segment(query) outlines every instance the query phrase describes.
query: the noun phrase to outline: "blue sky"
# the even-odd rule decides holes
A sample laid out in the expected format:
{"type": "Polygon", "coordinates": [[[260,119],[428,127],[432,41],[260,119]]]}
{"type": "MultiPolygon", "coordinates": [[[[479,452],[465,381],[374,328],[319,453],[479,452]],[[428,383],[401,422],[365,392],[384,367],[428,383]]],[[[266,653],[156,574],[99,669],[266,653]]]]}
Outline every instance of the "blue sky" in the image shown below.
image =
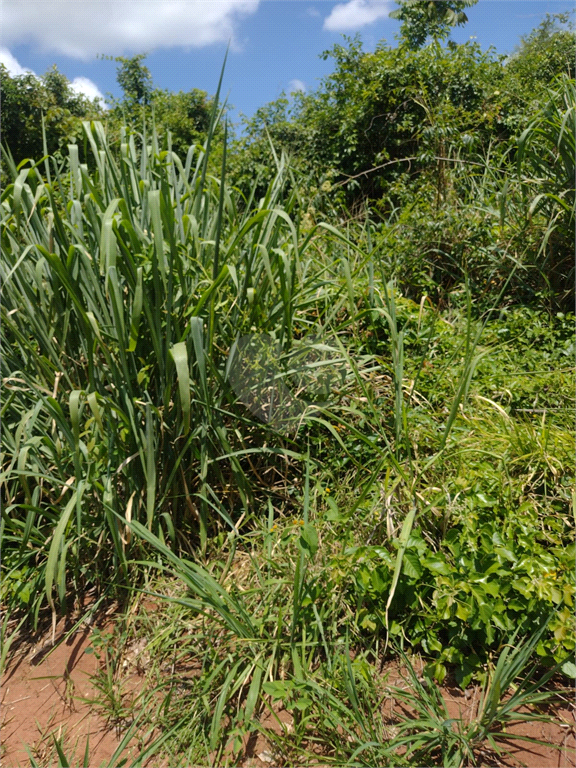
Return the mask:
{"type": "MultiPolygon", "coordinates": [[[[54,63],[78,88],[92,96],[109,94],[121,95],[115,80],[116,63],[97,58],[98,54],[127,55],[148,51],[147,62],[156,86],[176,90],[198,88],[214,93],[228,40],[231,44],[223,89],[234,109],[233,117],[252,114],[260,106],[293,89],[314,90],[320,79],[332,71],[332,62],[319,59],[321,52],[342,41],[342,35],[360,34],[366,50],[371,50],[383,37],[393,45],[400,24],[387,16],[397,5],[389,0],[182,0],[2,0],[0,59],[16,75],[27,69],[41,75],[54,63]]],[[[469,24],[454,31],[452,38],[461,43],[474,36],[484,49],[493,46],[501,53],[512,52],[522,36],[539,24],[546,14],[573,10],[573,2],[562,0],[482,0],[468,10],[469,24]]]]}

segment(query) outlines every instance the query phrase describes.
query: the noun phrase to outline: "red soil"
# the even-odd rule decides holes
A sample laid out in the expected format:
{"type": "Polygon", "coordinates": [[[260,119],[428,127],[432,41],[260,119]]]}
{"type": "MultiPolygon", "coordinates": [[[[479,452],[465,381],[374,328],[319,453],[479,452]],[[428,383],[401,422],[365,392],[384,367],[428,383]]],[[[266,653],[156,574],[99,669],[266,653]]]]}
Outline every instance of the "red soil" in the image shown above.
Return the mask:
{"type": "MultiPolygon", "coordinates": [[[[91,642],[92,627],[84,626],[62,643],[52,646],[52,631],[36,643],[23,643],[10,660],[2,680],[0,754],[2,768],[31,765],[25,744],[40,765],[56,765],[57,760],[51,735],[62,739],[66,754],[73,764],[81,765],[88,736],[91,768],[107,764],[123,736],[83,699],[94,699],[97,694],[93,681],[99,662],[95,655],[84,653],[91,642]]],[[[510,732],[545,741],[546,746],[511,740],[509,746],[510,756],[498,763],[487,752],[485,765],[522,766],[529,768],[571,768],[576,766],[574,703],[567,699],[564,705],[555,709],[553,713],[560,724],[532,722],[522,723],[510,728],[510,732]]],[[[245,743],[245,756],[240,764],[246,768],[271,768],[275,763],[273,749],[262,735],[256,733],[245,743]]],[[[457,688],[445,687],[444,694],[450,716],[467,718],[473,716],[480,691],[474,687],[464,692],[457,688]]],[[[397,668],[385,669],[388,674],[388,683],[397,685],[401,682],[397,668]]],[[[291,721],[290,714],[281,709],[277,714],[284,726],[290,731],[291,721]]],[[[270,715],[261,725],[272,730],[281,730],[270,715]]],[[[384,706],[384,716],[390,716],[397,704],[389,699],[384,706]]],[[[135,674],[128,680],[130,688],[137,690],[142,678],[135,674]]],[[[57,626],[56,643],[64,636],[64,625],[57,626]]],[[[122,756],[129,759],[130,749],[122,756]]],[[[106,629],[114,629],[109,623],[106,629]]],[[[103,621],[111,621],[104,616],[103,621]]]]}

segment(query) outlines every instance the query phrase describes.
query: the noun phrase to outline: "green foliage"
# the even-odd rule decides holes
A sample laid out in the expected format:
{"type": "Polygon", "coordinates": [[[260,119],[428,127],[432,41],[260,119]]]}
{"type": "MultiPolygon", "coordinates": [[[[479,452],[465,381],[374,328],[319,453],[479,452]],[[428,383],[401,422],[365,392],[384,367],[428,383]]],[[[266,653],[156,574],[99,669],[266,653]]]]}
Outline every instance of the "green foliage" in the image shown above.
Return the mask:
{"type": "MultiPolygon", "coordinates": [[[[495,666],[490,672],[483,687],[480,704],[475,715],[465,724],[462,718],[451,718],[439,688],[435,685],[427,669],[423,679],[419,679],[413,667],[406,658],[408,689],[395,688],[398,699],[415,713],[401,718],[398,743],[406,747],[406,756],[418,766],[429,761],[434,754],[436,765],[477,765],[477,753],[490,746],[495,756],[510,754],[506,748],[509,744],[508,726],[523,719],[521,707],[538,706],[547,699],[547,693],[541,690],[554,673],[550,671],[534,682],[537,668],[529,669],[531,655],[546,625],[545,621],[532,636],[515,645],[517,631],[512,635],[509,642],[504,646],[495,666]]],[[[536,710],[528,719],[543,722],[550,721],[550,717],[536,710]]],[[[519,735],[518,740],[544,744],[545,742],[519,735]]]]}
{"type": "MultiPolygon", "coordinates": [[[[142,727],[155,724],[159,731],[176,734],[164,746],[170,765],[236,763],[244,759],[257,734],[267,739],[272,756],[280,763],[303,764],[316,760],[320,751],[326,761],[339,765],[474,765],[489,751],[496,757],[515,738],[507,726],[525,720],[550,721],[550,716],[536,707],[553,701],[555,693],[546,686],[559,669],[557,664],[545,671],[531,660],[548,627],[544,618],[527,637],[518,630],[504,634],[498,651],[483,670],[480,704],[465,716],[448,717],[443,692],[433,678],[441,678],[442,663],[432,663],[417,675],[416,659],[395,648],[404,678],[403,685],[393,684],[382,670],[373,632],[364,633],[344,618],[347,609],[342,590],[324,581],[334,566],[329,561],[315,562],[305,553],[303,579],[298,579],[299,525],[285,518],[272,518],[210,553],[210,569],[177,557],[141,526],[133,523],[134,532],[152,542],[172,571],[153,583],[155,598],[167,594],[162,610],[134,612],[108,644],[117,659],[118,677],[108,681],[95,706],[110,717],[118,704],[109,697],[130,676],[129,662],[121,663],[130,649],[137,647],[147,670],[147,688],[130,705],[129,719],[153,691],[157,706],[147,708],[142,727]]],[[[308,514],[315,517],[326,546],[331,530],[322,520],[323,497],[318,486],[308,488],[308,514]]],[[[471,675],[460,683],[468,686],[471,675]]]]}
{"type": "MultiPolygon", "coordinates": [[[[83,121],[82,143],[18,164],[5,152],[7,183],[1,197],[3,382],[2,489],[4,664],[15,632],[52,611],[53,621],[90,587],[126,600],[145,583],[168,596],[161,611],[143,614],[139,638],[132,617],[118,638],[94,634],[91,649],[100,659],[93,704],[118,726],[140,728],[138,765],[158,750],[170,764],[217,764],[242,758],[247,740],[263,734],[279,763],[328,762],[353,765],[474,765],[490,751],[496,761],[507,725],[552,696],[551,676],[574,672],[573,362],[575,317],[566,309],[571,268],[566,256],[574,220],[574,82],[560,71],[545,98],[538,85],[520,99],[514,66],[472,44],[391,49],[384,44],[368,55],[354,39],[332,51],[337,68],[316,93],[263,107],[232,146],[220,101],[199,91],[175,94],[154,89],[142,56],[120,60],[125,98],[111,109],[107,123],[83,121]],[[484,685],[480,707],[469,720],[448,718],[439,684],[484,685]],[[125,647],[143,636],[151,666],[148,689],[132,699],[125,686],[125,647]],[[389,686],[380,667],[400,658],[410,688],[389,686]],[[385,702],[405,702],[414,715],[383,719],[385,702]],[[422,681],[408,655],[416,652],[426,664],[422,681]],[[298,406],[281,412],[280,392],[298,406]],[[291,732],[277,713],[289,714],[291,732]]],[[[551,28],[524,44],[526,56],[538,57],[561,32],[551,28]]],[[[54,71],[48,81],[54,103],[67,104],[67,85],[54,71]]],[[[60,735],[53,745],[62,765],[70,761],[60,735]]],[[[565,66],[546,54],[551,69],[565,66]]]]}
{"type": "Polygon", "coordinates": [[[152,102],[154,118],[160,132],[170,133],[171,138],[172,150],[181,157],[185,157],[191,145],[202,146],[208,132],[213,102],[208,96],[206,92],[196,89],[186,92],[172,92],[155,89],[152,95],[152,102]]]}
{"type": "Polygon", "coordinates": [[[252,117],[244,120],[243,136],[235,142],[229,166],[231,182],[247,194],[253,189],[256,181],[255,193],[258,197],[262,195],[276,173],[278,161],[278,152],[287,152],[290,156],[290,166],[292,173],[298,170],[298,157],[295,151],[303,139],[302,130],[298,123],[291,119],[293,111],[288,100],[284,95],[275,101],[258,109],[252,117]]]}
{"type": "Polygon", "coordinates": [[[491,51],[485,53],[474,43],[448,48],[435,44],[415,51],[387,46],[384,40],[373,53],[364,53],[360,40],[356,38],[323,54],[334,58],[335,70],[314,94],[297,94],[290,112],[285,100],[280,100],[261,110],[251,122],[237,164],[244,156],[249,164],[255,151],[266,163],[271,155],[268,145],[270,136],[277,150],[286,150],[299,168],[315,171],[315,187],[320,188],[326,180],[346,194],[347,202],[358,203],[362,198],[379,199],[395,183],[433,179],[443,187],[448,168],[455,159],[476,160],[479,151],[486,150],[501,131],[509,135],[501,111],[499,85],[504,76],[502,64],[491,51]]]}
{"type": "Polygon", "coordinates": [[[390,17],[402,21],[400,36],[401,42],[413,49],[417,49],[423,46],[429,36],[434,40],[443,40],[449,36],[452,27],[465,25],[469,19],[463,9],[474,6],[478,0],[399,0],[400,8],[390,13],[390,17]]]}
{"type": "Polygon", "coordinates": [[[573,282],[567,259],[573,207],[572,132],[568,127],[572,119],[574,35],[565,18],[550,19],[523,42],[520,51],[510,58],[496,56],[493,51],[484,52],[474,43],[441,47],[438,41],[420,49],[392,48],[382,42],[373,53],[364,53],[358,37],[323,54],[334,58],[335,70],[314,93],[297,95],[291,108],[285,98],[262,108],[249,124],[232,163],[234,181],[243,188],[254,175],[269,179],[274,163],[274,148],[288,152],[297,175],[292,183],[300,190],[299,204],[311,224],[324,215],[335,221],[346,219],[347,204],[356,215],[362,215],[366,204],[378,213],[381,246],[395,276],[417,298],[423,290],[437,297],[461,284],[466,272],[475,290],[491,301],[505,285],[514,301],[547,300],[552,307],[566,309],[573,282]]]}
{"type": "MultiPolygon", "coordinates": [[[[191,146],[201,147],[205,141],[208,133],[214,103],[204,91],[195,88],[187,92],[182,91],[174,92],[154,87],[151,73],[145,64],[146,54],[139,54],[130,58],[122,57],[113,58],[119,64],[117,71],[117,81],[123,92],[123,98],[113,102],[113,106],[108,115],[107,123],[112,147],[117,142],[124,126],[129,126],[136,135],[143,125],[154,124],[158,140],[162,143],[170,136],[170,149],[184,159],[191,146]]],[[[220,128],[216,125],[216,133],[220,141],[223,137],[220,128]]]]}
{"type": "Polygon", "coordinates": [[[524,103],[532,98],[547,99],[549,85],[559,75],[564,74],[573,80],[575,69],[576,47],[573,23],[570,22],[570,14],[547,14],[541,24],[522,40],[518,48],[506,63],[506,74],[509,87],[517,99],[524,103]]]}
{"type": "Polygon", "coordinates": [[[114,60],[120,64],[117,70],[117,81],[122,89],[124,96],[125,102],[141,105],[146,105],[150,103],[152,92],[152,79],[150,70],[142,63],[148,54],[139,54],[129,58],[123,57],[116,57],[114,60]]]}
{"type": "Polygon", "coordinates": [[[522,191],[528,204],[527,215],[528,221],[539,215],[544,219],[545,227],[537,256],[542,274],[546,275],[550,291],[570,306],[572,298],[572,285],[574,281],[574,264],[570,254],[573,238],[575,214],[575,164],[576,148],[574,130],[576,115],[576,83],[566,77],[558,79],[548,101],[537,114],[518,140],[517,167],[522,185],[522,191]]]}
{"type": "MultiPolygon", "coordinates": [[[[43,600],[41,591],[31,596],[15,575],[23,568],[42,574],[46,600],[55,609],[54,590],[64,607],[69,577],[73,579],[76,592],[111,566],[126,584],[129,536],[113,514],[144,522],[148,529],[170,541],[173,548],[190,547],[190,531],[204,549],[217,519],[232,520],[240,517],[254,495],[243,456],[260,450],[260,440],[232,425],[245,423],[245,416],[229,412],[231,391],[227,379],[227,354],[238,334],[255,326],[274,335],[284,349],[292,343],[294,315],[317,306],[317,323],[329,310],[317,296],[320,289],[337,297],[340,287],[327,285],[322,267],[306,271],[302,266],[311,238],[301,240],[289,213],[294,202],[286,200],[280,216],[276,209],[284,185],[282,168],[261,204],[240,207],[224,180],[207,175],[208,152],[189,150],[185,163],[167,149],[160,151],[155,130],[138,157],[134,135],[123,133],[119,162],[113,155],[102,124],[84,124],[85,134],[94,154],[96,172],[90,176],[72,144],[64,167],[52,164],[53,183],[35,167],[18,170],[3,196],[4,344],[4,374],[12,395],[4,410],[4,537],[12,546],[4,560],[13,601],[24,601],[35,617],[43,600]],[[219,499],[213,484],[234,486],[226,501],[219,499]]],[[[313,532],[307,531],[304,541],[313,550],[313,532]]],[[[283,446],[262,449],[273,457],[283,446]]]]}
{"type": "MultiPolygon", "coordinates": [[[[426,466],[426,482],[416,495],[424,509],[405,546],[399,536],[398,508],[408,511],[409,498],[398,490],[405,483],[386,477],[381,495],[362,502],[353,517],[341,512],[336,534],[343,550],[334,558],[326,592],[350,588],[348,599],[356,604],[356,622],[367,632],[384,632],[389,618],[391,634],[436,656],[437,675],[446,675],[444,664],[457,665],[456,673],[464,684],[483,667],[485,650],[494,647],[502,633],[513,631],[521,620],[530,631],[546,614],[555,612],[550,634],[537,648],[543,659],[562,660],[573,653],[573,559],[570,480],[574,471],[570,432],[572,370],[568,366],[573,347],[573,324],[561,314],[552,322],[548,316],[521,310],[500,313],[500,319],[488,321],[476,359],[474,380],[468,379],[468,404],[443,453],[437,454],[442,428],[437,416],[454,409],[449,401],[458,386],[452,378],[456,359],[461,360],[464,332],[452,315],[449,323],[421,305],[396,298],[396,317],[402,333],[406,368],[405,390],[414,396],[404,417],[414,463],[412,482],[418,482],[417,468],[426,466]],[[396,562],[403,549],[402,572],[390,605],[396,562]],[[361,527],[352,533],[350,523],[361,527]]],[[[394,428],[388,413],[394,408],[391,388],[379,386],[375,392],[362,392],[367,402],[354,420],[341,435],[343,447],[371,466],[378,466],[374,453],[394,428]],[[357,424],[374,434],[368,451],[358,438],[357,424]]],[[[386,328],[372,323],[368,349],[378,349],[394,341],[386,328]]],[[[322,457],[337,474],[347,462],[326,453],[322,457]]],[[[346,510],[348,502],[341,500],[337,508],[346,510]]]]}
{"type": "MultiPolygon", "coordinates": [[[[67,143],[76,142],[82,139],[82,119],[94,119],[102,115],[102,108],[96,101],[91,102],[84,96],[73,91],[67,78],[54,67],[39,78],[31,73],[12,77],[4,66],[0,64],[0,96],[2,103],[2,145],[8,148],[17,166],[24,159],[38,160],[46,154],[53,154],[64,149],[67,143]],[[44,146],[43,125],[46,143],[44,146]]],[[[8,181],[6,162],[3,156],[2,161],[3,187],[8,181]]]]}

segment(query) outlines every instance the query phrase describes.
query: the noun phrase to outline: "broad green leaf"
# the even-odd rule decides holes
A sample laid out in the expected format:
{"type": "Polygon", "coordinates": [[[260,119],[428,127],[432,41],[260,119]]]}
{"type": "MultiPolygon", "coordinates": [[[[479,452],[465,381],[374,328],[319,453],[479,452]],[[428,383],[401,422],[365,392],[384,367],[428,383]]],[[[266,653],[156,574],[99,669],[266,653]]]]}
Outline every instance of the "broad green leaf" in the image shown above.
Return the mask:
{"type": "Polygon", "coordinates": [[[318,535],[315,526],[311,523],[305,523],[302,527],[300,541],[301,546],[307,550],[311,556],[314,556],[318,549],[318,535]]]}
{"type": "Polygon", "coordinates": [[[164,254],[164,237],[160,205],[160,190],[151,190],[148,195],[148,203],[150,208],[152,228],[154,235],[154,244],[158,266],[164,283],[166,280],[166,266],[164,254]]]}
{"type": "Polygon", "coordinates": [[[392,583],[385,608],[385,621],[386,627],[388,630],[388,612],[394,596],[402,568],[403,560],[407,545],[412,530],[417,510],[414,506],[405,518],[401,532],[398,552],[396,558],[394,573],[392,583]]]}
{"type": "Polygon", "coordinates": [[[452,570],[444,558],[441,554],[435,554],[429,556],[422,561],[422,565],[432,571],[441,575],[449,575],[452,570]]]}
{"type": "Polygon", "coordinates": [[[190,321],[191,332],[196,360],[198,367],[202,392],[206,401],[208,396],[208,391],[206,373],[206,362],[203,337],[203,319],[196,317],[192,317],[190,321]]]}
{"type": "Polygon", "coordinates": [[[108,269],[116,266],[116,254],[117,248],[116,237],[113,228],[113,218],[120,199],[115,197],[109,204],[103,216],[101,225],[100,248],[100,275],[107,275],[108,269]]]}
{"type": "Polygon", "coordinates": [[[576,666],[572,661],[567,661],[563,663],[561,668],[563,673],[567,676],[572,678],[576,678],[576,666]]]}
{"type": "Polygon", "coordinates": [[[139,332],[140,320],[143,303],[143,276],[142,267],[138,267],[137,272],[137,279],[132,308],[132,313],[130,329],[130,339],[129,346],[127,351],[133,352],[136,348],[139,332]]]}
{"type": "Polygon", "coordinates": [[[68,523],[72,512],[76,506],[77,502],[77,496],[81,498],[84,491],[84,485],[80,483],[77,493],[72,496],[62,513],[54,531],[50,547],[46,564],[45,577],[45,588],[48,601],[53,610],[55,610],[52,593],[53,587],[58,569],[58,563],[60,552],[64,542],[65,532],[68,523]]]}
{"type": "MultiPolygon", "coordinates": [[[[75,447],[78,448],[80,431],[80,398],[83,393],[79,390],[75,390],[70,393],[69,400],[69,404],[70,418],[72,423],[75,447]]],[[[78,482],[81,478],[77,478],[78,482]]]]}
{"type": "Polygon", "coordinates": [[[260,695],[261,687],[261,682],[263,673],[263,669],[259,661],[257,662],[254,669],[250,686],[244,710],[244,722],[249,725],[260,695]]]}
{"type": "Polygon", "coordinates": [[[409,551],[404,552],[403,565],[403,573],[410,578],[418,578],[422,575],[423,569],[418,556],[416,552],[409,551]]]}
{"type": "Polygon", "coordinates": [[[175,363],[179,388],[179,393],[183,419],[183,434],[188,434],[190,427],[190,388],[189,365],[187,348],[185,342],[179,342],[172,347],[171,354],[175,363]]]}

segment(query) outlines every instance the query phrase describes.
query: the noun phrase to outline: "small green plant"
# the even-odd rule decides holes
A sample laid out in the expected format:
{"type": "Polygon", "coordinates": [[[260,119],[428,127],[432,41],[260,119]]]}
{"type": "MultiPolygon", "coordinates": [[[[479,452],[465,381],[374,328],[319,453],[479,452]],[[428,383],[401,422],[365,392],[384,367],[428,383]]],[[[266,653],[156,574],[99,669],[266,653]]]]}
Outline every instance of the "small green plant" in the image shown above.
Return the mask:
{"type": "Polygon", "coordinates": [[[546,623],[529,638],[517,643],[518,631],[505,644],[494,666],[489,669],[483,688],[477,712],[469,722],[449,716],[441,691],[428,672],[422,681],[405,655],[401,653],[408,671],[409,690],[395,687],[390,691],[393,696],[408,705],[415,714],[401,719],[397,744],[406,750],[405,755],[418,764],[423,764],[433,760],[435,764],[459,768],[477,764],[478,757],[487,749],[493,751],[499,758],[510,752],[501,744],[516,740],[545,744],[533,738],[508,732],[505,727],[515,722],[531,721],[552,722],[553,718],[539,710],[539,706],[556,698],[557,691],[546,689],[547,682],[558,672],[560,664],[537,677],[538,664],[531,664],[532,655],[546,627],[546,623]]]}
{"type": "Polygon", "coordinates": [[[97,690],[97,695],[84,701],[103,714],[109,724],[113,725],[119,733],[127,728],[134,719],[134,714],[138,709],[138,700],[134,698],[124,689],[122,655],[124,644],[123,639],[111,633],[102,633],[97,629],[92,632],[91,645],[87,647],[85,653],[93,653],[99,661],[98,671],[91,678],[92,685],[97,690]]]}

